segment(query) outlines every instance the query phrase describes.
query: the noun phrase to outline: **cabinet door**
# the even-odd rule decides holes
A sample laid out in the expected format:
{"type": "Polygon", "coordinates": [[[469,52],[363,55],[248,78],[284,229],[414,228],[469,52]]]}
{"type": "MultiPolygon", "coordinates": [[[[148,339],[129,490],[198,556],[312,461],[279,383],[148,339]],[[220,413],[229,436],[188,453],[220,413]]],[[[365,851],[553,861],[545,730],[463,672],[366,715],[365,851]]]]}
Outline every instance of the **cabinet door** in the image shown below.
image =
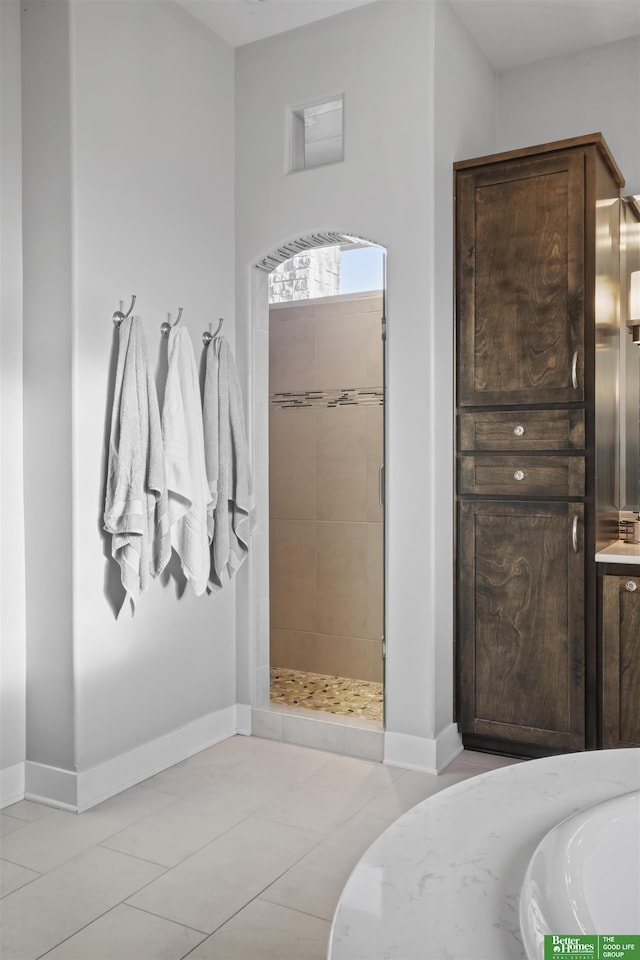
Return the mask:
{"type": "Polygon", "coordinates": [[[603,718],[603,748],[640,746],[640,574],[631,576],[603,576],[602,628],[603,718]]]}
{"type": "Polygon", "coordinates": [[[581,402],[584,398],[584,154],[580,150],[539,158],[496,163],[457,172],[457,229],[458,401],[462,406],[581,402]]]}
{"type": "Polygon", "coordinates": [[[459,504],[458,583],[459,719],[462,734],[563,749],[585,749],[584,687],[584,505],[576,503],[516,503],[464,501],[459,504]]]}

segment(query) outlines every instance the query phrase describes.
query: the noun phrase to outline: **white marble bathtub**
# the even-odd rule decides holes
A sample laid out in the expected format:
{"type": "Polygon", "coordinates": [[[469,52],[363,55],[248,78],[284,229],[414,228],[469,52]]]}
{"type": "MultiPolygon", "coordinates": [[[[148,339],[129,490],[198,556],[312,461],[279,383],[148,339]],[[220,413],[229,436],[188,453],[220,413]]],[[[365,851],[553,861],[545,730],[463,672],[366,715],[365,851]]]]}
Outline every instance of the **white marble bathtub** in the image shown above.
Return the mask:
{"type": "Polygon", "coordinates": [[[544,837],[561,821],[594,804],[640,789],[640,749],[590,752],[529,761],[495,770],[455,785],[416,806],[388,828],[364,855],[344,887],[333,921],[328,957],[334,960],[527,960],[519,920],[520,893],[531,858],[544,837]]]}

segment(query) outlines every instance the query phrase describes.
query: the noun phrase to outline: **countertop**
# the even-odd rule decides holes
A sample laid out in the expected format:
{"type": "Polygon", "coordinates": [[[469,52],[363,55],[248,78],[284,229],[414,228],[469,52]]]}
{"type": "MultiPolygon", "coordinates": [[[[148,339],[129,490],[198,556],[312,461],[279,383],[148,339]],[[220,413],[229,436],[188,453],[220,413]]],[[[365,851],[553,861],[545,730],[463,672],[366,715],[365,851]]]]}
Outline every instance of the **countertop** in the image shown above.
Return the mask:
{"type": "Polygon", "coordinates": [[[522,762],[460,782],[418,804],[388,828],[367,851],[348,879],[334,916],[327,960],[484,960],[526,960],[519,927],[519,896],[526,868],[540,840],[563,819],[590,805],[640,788],[640,748],[579,753],[522,762]]]}
{"type": "Polygon", "coordinates": [[[636,564],[640,565],[640,544],[621,541],[617,541],[595,554],[596,562],[605,563],[636,564]]]}

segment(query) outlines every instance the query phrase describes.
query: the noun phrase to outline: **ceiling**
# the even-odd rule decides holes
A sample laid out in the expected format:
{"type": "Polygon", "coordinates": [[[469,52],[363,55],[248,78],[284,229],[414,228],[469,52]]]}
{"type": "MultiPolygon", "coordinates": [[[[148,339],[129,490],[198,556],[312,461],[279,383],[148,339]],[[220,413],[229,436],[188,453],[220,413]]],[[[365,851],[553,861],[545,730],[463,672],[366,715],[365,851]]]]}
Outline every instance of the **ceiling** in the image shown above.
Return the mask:
{"type": "MultiPolygon", "coordinates": [[[[452,6],[498,72],[518,66],[640,34],[640,0],[450,0],[452,6]]],[[[369,0],[178,0],[184,8],[233,46],[239,46],[298,27],[373,1],[369,0]]]]}
{"type": "Polygon", "coordinates": [[[373,0],[177,0],[183,7],[234,47],[239,46],[296,28],[368,3],[373,0]]]}

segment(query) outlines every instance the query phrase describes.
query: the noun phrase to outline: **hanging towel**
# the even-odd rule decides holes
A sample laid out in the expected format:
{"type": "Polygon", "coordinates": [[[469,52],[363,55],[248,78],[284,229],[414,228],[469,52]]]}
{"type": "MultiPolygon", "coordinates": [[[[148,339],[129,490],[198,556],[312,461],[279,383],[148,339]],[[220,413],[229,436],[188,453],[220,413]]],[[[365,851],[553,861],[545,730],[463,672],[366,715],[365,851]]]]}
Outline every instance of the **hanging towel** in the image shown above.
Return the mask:
{"type": "Polygon", "coordinates": [[[206,590],[209,571],[209,544],[207,532],[207,509],[210,498],[205,467],[202,410],[197,370],[191,339],[186,328],[173,326],[168,335],[168,368],[162,414],[162,425],[171,545],[179,557],[184,574],[198,597],[206,590]]]}
{"type": "Polygon", "coordinates": [[[243,563],[249,549],[250,535],[255,525],[255,501],[244,424],[242,397],[234,361],[228,342],[223,336],[212,341],[207,350],[203,410],[206,469],[211,497],[208,513],[208,532],[211,545],[211,567],[209,581],[211,589],[220,589],[243,563]]]}
{"type": "Polygon", "coordinates": [[[151,578],[160,575],[170,556],[169,531],[163,465],[162,441],[157,394],[148,358],[143,326],[139,316],[124,318],[119,326],[119,342],[111,426],[104,517],[104,529],[112,535],[112,556],[120,566],[121,581],[134,613],[136,602],[147,587],[151,578]]]}

